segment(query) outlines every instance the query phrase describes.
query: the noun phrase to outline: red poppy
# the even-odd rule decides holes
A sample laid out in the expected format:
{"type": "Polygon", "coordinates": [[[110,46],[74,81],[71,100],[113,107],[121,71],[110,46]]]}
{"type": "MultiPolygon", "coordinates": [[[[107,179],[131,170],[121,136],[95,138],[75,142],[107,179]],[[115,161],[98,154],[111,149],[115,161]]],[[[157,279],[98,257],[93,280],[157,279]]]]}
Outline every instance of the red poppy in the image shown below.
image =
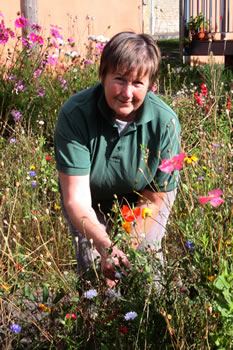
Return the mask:
{"type": "Polygon", "coordinates": [[[44,157],[47,159],[45,160],[50,160],[52,158],[49,156],[44,157]]]}
{"type": "Polygon", "coordinates": [[[128,331],[126,327],[120,326],[120,329],[119,327],[120,332],[124,334],[128,334],[128,331]]]}
{"type": "Polygon", "coordinates": [[[140,217],[140,208],[137,208],[133,210],[128,207],[129,206],[123,205],[122,209],[121,210],[122,215],[125,221],[128,222],[133,222],[139,215],[140,217]]]}

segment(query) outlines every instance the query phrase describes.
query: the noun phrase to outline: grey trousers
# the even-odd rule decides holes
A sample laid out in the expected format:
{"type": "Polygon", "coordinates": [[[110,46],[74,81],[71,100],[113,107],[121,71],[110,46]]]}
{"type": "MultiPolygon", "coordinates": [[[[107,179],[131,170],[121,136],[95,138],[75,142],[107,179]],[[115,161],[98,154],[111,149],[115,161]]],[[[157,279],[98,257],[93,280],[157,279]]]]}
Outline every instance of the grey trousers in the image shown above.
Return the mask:
{"type": "MultiPolygon", "coordinates": [[[[162,240],[165,234],[167,221],[173,204],[176,196],[176,190],[167,193],[156,219],[150,230],[142,241],[137,249],[139,252],[143,252],[147,248],[158,251],[157,256],[163,264],[163,255],[161,250],[162,240]]],[[[75,249],[75,256],[77,263],[78,274],[83,275],[90,266],[95,258],[99,255],[97,251],[93,248],[88,240],[84,236],[79,233],[71,223],[64,207],[63,202],[62,205],[63,213],[69,225],[69,228],[72,235],[72,238],[75,249]]],[[[102,214],[98,211],[95,212],[99,221],[102,224],[104,229],[106,230],[106,223],[102,214]]]]}

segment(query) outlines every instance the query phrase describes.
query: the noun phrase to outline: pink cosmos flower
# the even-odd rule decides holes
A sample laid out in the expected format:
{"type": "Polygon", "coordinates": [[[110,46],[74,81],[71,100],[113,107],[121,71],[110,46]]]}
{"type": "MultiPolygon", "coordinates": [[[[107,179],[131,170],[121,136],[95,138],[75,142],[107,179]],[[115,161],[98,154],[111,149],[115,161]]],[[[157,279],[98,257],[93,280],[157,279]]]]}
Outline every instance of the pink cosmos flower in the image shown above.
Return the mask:
{"type": "Polygon", "coordinates": [[[20,28],[27,26],[31,25],[30,24],[28,20],[23,16],[19,17],[18,19],[16,19],[15,23],[15,27],[20,28]]]}
{"type": "Polygon", "coordinates": [[[38,38],[36,34],[33,32],[31,32],[30,35],[30,40],[33,42],[37,42],[38,38]]]}
{"type": "Polygon", "coordinates": [[[100,43],[96,43],[96,48],[100,50],[101,51],[103,51],[103,49],[105,45],[101,45],[100,43]]]}
{"type": "Polygon", "coordinates": [[[184,153],[180,153],[180,154],[174,156],[173,158],[167,159],[162,160],[162,164],[159,166],[158,167],[160,170],[166,173],[170,173],[175,170],[179,170],[182,168],[184,159],[186,158],[186,155],[184,153]]]}
{"type": "Polygon", "coordinates": [[[37,42],[42,45],[44,42],[43,38],[41,37],[43,36],[38,36],[37,38],[37,42]]]}
{"type": "Polygon", "coordinates": [[[212,206],[215,207],[216,207],[225,202],[220,196],[223,194],[222,190],[218,189],[217,189],[209,192],[208,193],[209,196],[200,196],[199,198],[199,202],[203,205],[207,203],[209,201],[212,206]]]}
{"type": "MultiPolygon", "coordinates": [[[[59,33],[57,29],[52,28],[51,30],[50,28],[50,32],[53,37],[57,39],[58,38],[63,39],[63,38],[59,33]]],[[[58,26],[57,28],[59,28],[58,26]]]]}

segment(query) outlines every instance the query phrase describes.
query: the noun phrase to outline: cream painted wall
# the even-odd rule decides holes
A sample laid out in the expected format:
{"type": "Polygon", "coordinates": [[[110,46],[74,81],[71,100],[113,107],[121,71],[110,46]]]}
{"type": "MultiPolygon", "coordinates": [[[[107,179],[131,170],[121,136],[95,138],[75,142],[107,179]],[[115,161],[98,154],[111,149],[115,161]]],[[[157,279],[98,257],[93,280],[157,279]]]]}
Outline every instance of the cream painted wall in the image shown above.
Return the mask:
{"type": "MultiPolygon", "coordinates": [[[[70,36],[74,38],[76,44],[80,51],[84,50],[84,45],[87,40],[88,35],[103,35],[106,37],[110,37],[118,32],[125,30],[132,30],[138,32],[142,32],[142,7],[141,0],[37,0],[38,8],[39,24],[43,27],[45,36],[49,33],[50,24],[57,25],[63,28],[60,33],[66,38],[70,36]]],[[[14,22],[20,9],[20,0],[0,0],[0,9],[3,14],[7,26],[14,28],[14,22]]]]}

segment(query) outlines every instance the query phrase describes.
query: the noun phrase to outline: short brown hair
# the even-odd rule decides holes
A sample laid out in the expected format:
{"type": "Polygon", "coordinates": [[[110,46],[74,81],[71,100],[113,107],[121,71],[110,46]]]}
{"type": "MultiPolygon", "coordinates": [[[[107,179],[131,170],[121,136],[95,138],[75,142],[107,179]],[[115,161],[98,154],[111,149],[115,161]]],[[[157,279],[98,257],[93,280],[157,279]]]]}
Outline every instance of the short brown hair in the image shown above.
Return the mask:
{"type": "Polygon", "coordinates": [[[99,76],[102,82],[103,82],[108,72],[114,72],[119,69],[124,69],[124,73],[127,74],[131,73],[135,69],[137,69],[139,76],[143,74],[149,73],[150,88],[153,86],[158,74],[161,57],[160,49],[151,35],[145,34],[137,34],[133,32],[120,32],[112,37],[108,43],[104,47],[101,57],[99,71],[99,76]]]}

